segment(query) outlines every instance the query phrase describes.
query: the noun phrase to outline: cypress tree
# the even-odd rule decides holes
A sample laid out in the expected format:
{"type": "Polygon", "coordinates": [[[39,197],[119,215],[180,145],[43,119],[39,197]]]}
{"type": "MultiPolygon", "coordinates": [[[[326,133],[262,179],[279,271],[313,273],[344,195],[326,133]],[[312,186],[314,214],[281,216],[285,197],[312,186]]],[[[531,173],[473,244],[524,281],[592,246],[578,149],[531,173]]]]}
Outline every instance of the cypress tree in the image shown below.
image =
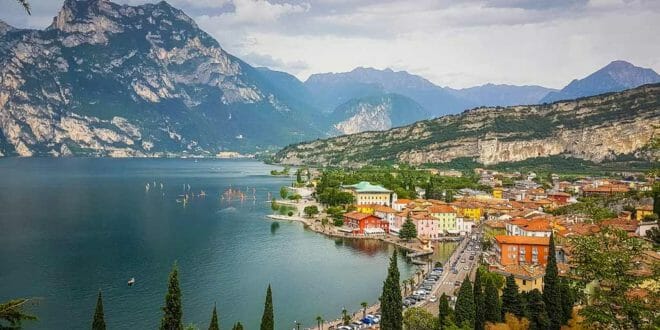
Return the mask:
{"type": "Polygon", "coordinates": [[[240,323],[242,322],[237,322],[232,328],[232,330],[242,330],[244,329],[242,324],[240,323]]]}
{"type": "Polygon", "coordinates": [[[473,327],[475,319],[475,304],[473,295],[473,291],[472,284],[467,276],[461,285],[457,298],[455,309],[455,320],[456,325],[460,327],[465,326],[473,327]]]}
{"type": "Polygon", "coordinates": [[[559,330],[561,327],[563,316],[563,312],[561,304],[561,294],[559,284],[558,271],[556,261],[554,238],[552,233],[549,240],[549,247],[546,270],[544,277],[543,297],[548,315],[550,319],[550,324],[548,329],[553,330],[559,330]]]}
{"type": "Polygon", "coordinates": [[[573,293],[569,285],[569,281],[565,279],[561,279],[560,282],[561,306],[562,308],[562,324],[567,324],[569,320],[570,320],[572,316],[573,306],[575,303],[575,298],[573,293]]]}
{"type": "Polygon", "coordinates": [[[499,293],[495,285],[494,281],[490,278],[486,278],[485,283],[485,295],[484,299],[485,301],[485,320],[492,323],[496,323],[500,322],[501,318],[501,305],[499,297],[499,293]]]}
{"type": "Polygon", "coordinates": [[[395,249],[390,260],[387,277],[384,282],[381,297],[381,330],[403,330],[403,307],[400,284],[400,276],[397,263],[397,250],[395,249]]]}
{"type": "Polygon", "coordinates": [[[521,302],[521,299],[517,284],[515,283],[515,279],[513,275],[509,275],[506,280],[505,286],[503,290],[501,312],[501,319],[504,319],[504,315],[506,315],[506,313],[510,313],[520,317],[524,316],[524,309],[521,302]]]}
{"type": "Polygon", "coordinates": [[[538,289],[531,290],[526,296],[528,313],[528,317],[530,322],[530,330],[544,330],[548,328],[550,321],[547,313],[546,308],[542,295],[538,289]]]}
{"type": "Polygon", "coordinates": [[[485,323],[485,299],[483,290],[481,282],[481,271],[477,270],[475,278],[474,286],[473,291],[473,296],[475,307],[475,315],[474,330],[483,330],[485,323]]]}
{"type": "Polygon", "coordinates": [[[214,309],[213,309],[211,321],[209,326],[209,330],[219,330],[218,318],[217,315],[216,307],[214,304],[214,309]]]}
{"type": "Polygon", "coordinates": [[[164,314],[161,320],[160,330],[183,330],[182,313],[181,292],[179,284],[178,273],[178,265],[175,263],[172,270],[169,275],[168,291],[165,298],[165,305],[162,309],[164,314]]]}
{"type": "Polygon", "coordinates": [[[102,294],[100,290],[99,290],[97,298],[97,301],[94,315],[93,319],[92,330],[105,330],[106,328],[105,322],[104,319],[104,314],[102,298],[102,294]]]}
{"type": "MultiPolygon", "coordinates": [[[[261,325],[260,330],[274,330],[274,316],[272,298],[272,292],[270,284],[268,285],[265,302],[263,315],[262,316],[261,325]]],[[[238,325],[240,325],[240,321],[239,323],[238,325]]]]}
{"type": "Polygon", "coordinates": [[[450,324],[449,319],[451,311],[450,306],[449,308],[448,296],[444,293],[440,296],[439,303],[439,330],[443,330],[447,328],[450,324]]]}

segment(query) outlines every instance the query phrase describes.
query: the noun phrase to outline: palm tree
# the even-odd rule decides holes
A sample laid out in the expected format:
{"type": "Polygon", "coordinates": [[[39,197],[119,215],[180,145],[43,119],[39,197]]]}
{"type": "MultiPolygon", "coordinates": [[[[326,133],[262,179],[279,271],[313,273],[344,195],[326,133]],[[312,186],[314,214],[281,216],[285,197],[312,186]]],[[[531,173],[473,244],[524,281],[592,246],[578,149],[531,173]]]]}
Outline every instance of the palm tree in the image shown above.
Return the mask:
{"type": "Polygon", "coordinates": [[[407,295],[408,289],[408,285],[409,281],[406,279],[405,279],[402,281],[404,290],[404,295],[407,295]]]}
{"type": "Polygon", "coordinates": [[[348,315],[347,311],[344,307],[342,310],[342,317],[343,325],[347,325],[349,324],[351,319],[348,315]]]}
{"type": "Polygon", "coordinates": [[[17,0],[19,4],[21,4],[29,16],[30,14],[31,16],[31,7],[27,0],[17,0]]]}
{"type": "Polygon", "coordinates": [[[417,277],[417,281],[418,283],[420,282],[420,278],[421,274],[422,274],[420,270],[417,270],[416,273],[417,277]]]}
{"type": "Polygon", "coordinates": [[[317,315],[316,318],[317,323],[318,327],[319,330],[323,329],[322,328],[322,326],[323,318],[319,315],[317,315]]]}
{"type": "Polygon", "coordinates": [[[366,312],[368,304],[368,302],[364,301],[359,304],[362,306],[363,310],[363,319],[366,318],[366,312]]]}

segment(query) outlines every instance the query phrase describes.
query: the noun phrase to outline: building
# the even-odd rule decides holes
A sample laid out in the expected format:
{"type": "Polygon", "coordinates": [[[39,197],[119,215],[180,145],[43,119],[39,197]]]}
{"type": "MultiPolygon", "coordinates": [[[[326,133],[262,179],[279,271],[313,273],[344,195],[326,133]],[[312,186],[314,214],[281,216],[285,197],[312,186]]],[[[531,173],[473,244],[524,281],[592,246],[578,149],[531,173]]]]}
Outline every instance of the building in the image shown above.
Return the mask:
{"type": "Polygon", "coordinates": [[[342,185],[341,187],[342,191],[350,192],[354,197],[356,205],[381,205],[392,206],[396,199],[396,194],[380,185],[373,185],[368,182],[364,181],[353,185],[342,185]]]}
{"type": "Polygon", "coordinates": [[[624,185],[611,185],[607,185],[586,187],[582,188],[583,195],[586,197],[593,196],[612,196],[621,194],[625,193],[629,191],[628,187],[624,185]]]}
{"type": "Polygon", "coordinates": [[[467,218],[474,220],[477,222],[481,219],[484,210],[480,206],[473,202],[459,202],[453,205],[458,209],[458,215],[467,218]]]}
{"type": "Polygon", "coordinates": [[[487,221],[483,223],[482,227],[485,239],[491,239],[499,235],[506,235],[506,224],[504,221],[496,220],[490,220],[492,221],[487,221]]]}
{"type": "Polygon", "coordinates": [[[355,212],[349,212],[344,214],[344,227],[351,229],[353,234],[376,234],[380,233],[382,234],[389,233],[389,224],[387,220],[384,220],[376,216],[362,213],[353,211],[355,212]]]}
{"type": "Polygon", "coordinates": [[[653,205],[651,204],[645,204],[647,205],[642,205],[636,208],[636,219],[637,221],[641,221],[643,220],[645,216],[649,216],[653,214],[653,205]]]}
{"type": "Polygon", "coordinates": [[[412,203],[412,201],[408,199],[398,199],[392,203],[391,207],[397,211],[400,212],[407,207],[408,204],[412,203]]]}
{"type": "Polygon", "coordinates": [[[456,216],[456,212],[452,206],[446,205],[433,205],[428,207],[427,210],[434,218],[438,220],[439,232],[446,232],[452,234],[458,234],[459,232],[457,225],[456,216]]]}
{"type": "Polygon", "coordinates": [[[503,197],[503,189],[500,187],[495,187],[497,188],[493,188],[492,192],[493,198],[500,199],[504,198],[503,197]]]}
{"type": "Polygon", "coordinates": [[[510,236],[542,237],[550,237],[552,232],[552,228],[549,220],[544,218],[537,218],[529,220],[522,218],[515,218],[506,224],[506,234],[510,236]]]}
{"type": "Polygon", "coordinates": [[[469,235],[472,233],[472,229],[475,225],[475,221],[469,218],[457,217],[456,219],[457,229],[459,234],[464,236],[469,235]]]}
{"type": "Polygon", "coordinates": [[[553,201],[559,205],[567,204],[571,196],[570,194],[563,192],[552,192],[547,194],[548,199],[552,200],[553,201]]]}
{"type": "Polygon", "coordinates": [[[418,238],[423,239],[435,239],[441,237],[442,233],[439,228],[439,220],[435,218],[427,212],[411,212],[411,218],[415,225],[417,230],[417,234],[418,238]]]}
{"type": "Polygon", "coordinates": [[[390,230],[391,231],[396,229],[396,232],[398,232],[398,228],[394,228],[396,227],[395,222],[395,216],[397,212],[397,211],[390,207],[378,205],[374,207],[374,215],[384,220],[388,221],[390,230]]]}
{"type": "Polygon", "coordinates": [[[544,284],[543,279],[545,272],[545,268],[535,265],[508,265],[501,267],[492,267],[490,271],[506,277],[513,275],[518,288],[523,292],[528,292],[537,289],[542,292],[544,284]]]}
{"type": "Polygon", "coordinates": [[[536,237],[514,236],[499,235],[495,237],[495,243],[494,248],[497,260],[502,266],[511,265],[534,265],[539,264],[545,267],[547,263],[547,258],[549,246],[549,238],[545,237],[536,237]]]}

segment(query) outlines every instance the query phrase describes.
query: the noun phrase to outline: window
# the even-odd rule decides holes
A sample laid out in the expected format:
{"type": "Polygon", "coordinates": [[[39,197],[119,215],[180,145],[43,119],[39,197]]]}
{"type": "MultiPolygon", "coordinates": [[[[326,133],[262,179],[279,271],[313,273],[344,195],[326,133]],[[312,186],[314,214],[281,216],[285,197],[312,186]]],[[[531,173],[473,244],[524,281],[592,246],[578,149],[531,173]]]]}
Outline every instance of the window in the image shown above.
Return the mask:
{"type": "Polygon", "coordinates": [[[526,285],[526,280],[523,279],[522,282],[523,285],[526,285]]]}

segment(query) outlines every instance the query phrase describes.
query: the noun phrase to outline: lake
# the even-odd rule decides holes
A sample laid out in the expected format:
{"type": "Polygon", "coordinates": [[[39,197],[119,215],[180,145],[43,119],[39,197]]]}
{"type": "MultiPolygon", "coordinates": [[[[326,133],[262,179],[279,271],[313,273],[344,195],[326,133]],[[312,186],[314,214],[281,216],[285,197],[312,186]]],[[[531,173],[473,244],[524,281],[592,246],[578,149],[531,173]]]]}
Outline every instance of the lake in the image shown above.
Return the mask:
{"type": "MultiPolygon", "coordinates": [[[[185,324],[194,323],[201,329],[207,328],[213,306],[217,304],[221,327],[226,329],[239,320],[249,329],[257,329],[261,318],[266,287],[273,285],[276,329],[292,329],[296,319],[306,326],[314,326],[316,314],[330,320],[338,317],[343,306],[355,312],[363,300],[373,304],[380,294],[392,247],[377,241],[335,240],[304,229],[300,223],[282,222],[274,232],[265,216],[271,212],[267,193],[277,195],[281,186],[290,184],[292,179],[267,175],[274,167],[252,160],[134,159],[37,158],[0,158],[0,301],[18,297],[37,297],[38,305],[30,308],[40,321],[24,323],[26,329],[88,329],[91,325],[98,289],[103,291],[106,322],[109,329],[153,329],[159,326],[169,272],[175,260],[179,266],[185,324]],[[219,198],[228,188],[245,192],[245,200],[219,198]],[[185,193],[198,195],[203,190],[207,196],[190,198],[184,206],[181,195],[185,193]],[[129,288],[126,281],[135,276],[136,284],[129,288]]],[[[400,258],[399,263],[403,279],[411,275],[416,268],[400,258]]]]}

